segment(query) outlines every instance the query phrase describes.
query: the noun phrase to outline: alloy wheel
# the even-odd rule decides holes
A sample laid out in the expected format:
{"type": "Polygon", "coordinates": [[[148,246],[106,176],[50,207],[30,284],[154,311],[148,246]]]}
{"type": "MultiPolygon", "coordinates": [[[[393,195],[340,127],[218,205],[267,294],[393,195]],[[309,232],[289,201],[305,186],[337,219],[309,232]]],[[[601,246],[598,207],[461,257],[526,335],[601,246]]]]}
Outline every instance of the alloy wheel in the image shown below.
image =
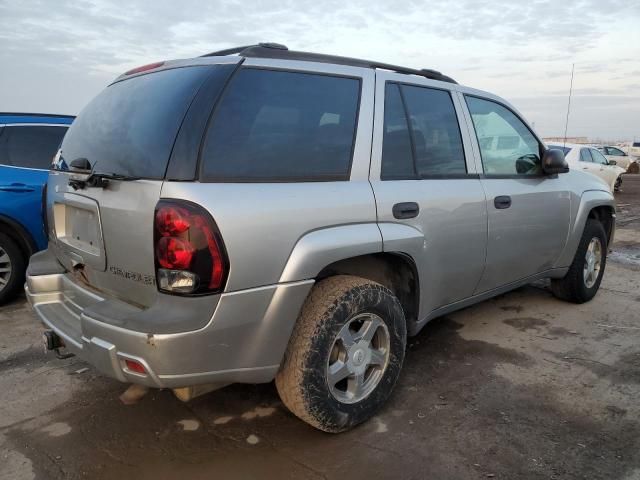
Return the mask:
{"type": "Polygon", "coordinates": [[[596,237],[591,239],[585,254],[585,260],[583,270],[583,277],[586,288],[592,288],[595,284],[598,278],[601,267],[603,254],[602,245],[600,239],[596,237]]]}
{"type": "Polygon", "coordinates": [[[362,313],[353,317],[342,327],[334,341],[327,364],[326,373],[327,382],[330,391],[336,400],[348,404],[356,403],[364,399],[373,392],[382,378],[389,362],[390,342],[390,335],[386,324],[378,315],[371,313],[362,313]]]}

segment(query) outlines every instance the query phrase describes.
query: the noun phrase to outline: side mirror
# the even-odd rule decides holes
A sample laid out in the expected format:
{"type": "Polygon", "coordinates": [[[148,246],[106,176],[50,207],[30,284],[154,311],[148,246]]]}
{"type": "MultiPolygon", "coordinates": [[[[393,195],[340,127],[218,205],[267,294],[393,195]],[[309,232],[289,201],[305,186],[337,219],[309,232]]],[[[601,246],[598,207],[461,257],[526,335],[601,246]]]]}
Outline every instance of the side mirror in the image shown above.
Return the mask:
{"type": "Polygon", "coordinates": [[[608,160],[608,165],[612,165],[613,166],[617,165],[617,161],[615,160],[608,160]]]}
{"type": "Polygon", "coordinates": [[[70,164],[69,169],[72,173],[84,174],[88,174],[92,173],[92,168],[90,162],[86,158],[77,158],[73,160],[70,164]]]}
{"type": "Polygon", "coordinates": [[[542,160],[542,169],[545,174],[550,175],[569,172],[569,167],[564,155],[563,151],[556,149],[549,149],[544,152],[542,160]]]}

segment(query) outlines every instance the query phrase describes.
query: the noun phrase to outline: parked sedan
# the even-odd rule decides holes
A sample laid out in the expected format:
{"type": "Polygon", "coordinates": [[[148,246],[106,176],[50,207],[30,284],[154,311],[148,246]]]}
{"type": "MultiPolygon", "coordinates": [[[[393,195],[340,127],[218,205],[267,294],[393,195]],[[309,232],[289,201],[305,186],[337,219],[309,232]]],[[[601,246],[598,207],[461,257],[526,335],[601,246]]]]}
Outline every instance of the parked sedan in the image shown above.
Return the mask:
{"type": "Polygon", "coordinates": [[[615,162],[615,166],[616,165],[622,168],[626,171],[628,171],[630,165],[636,161],[635,158],[629,155],[619,148],[618,147],[610,146],[605,145],[596,147],[598,151],[600,151],[610,163],[615,162]]]}
{"type": "Polygon", "coordinates": [[[622,175],[626,170],[617,165],[611,164],[599,150],[588,145],[572,144],[567,144],[561,145],[547,145],[551,148],[559,149],[564,151],[565,157],[571,168],[576,169],[581,169],[597,176],[607,183],[612,192],[618,191],[622,184],[622,175]]]}

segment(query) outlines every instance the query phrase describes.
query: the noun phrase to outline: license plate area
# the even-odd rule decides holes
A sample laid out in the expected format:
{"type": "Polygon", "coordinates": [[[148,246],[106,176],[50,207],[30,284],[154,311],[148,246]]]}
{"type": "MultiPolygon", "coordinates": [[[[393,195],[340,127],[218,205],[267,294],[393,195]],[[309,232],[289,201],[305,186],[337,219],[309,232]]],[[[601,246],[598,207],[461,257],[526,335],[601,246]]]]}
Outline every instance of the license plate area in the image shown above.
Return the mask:
{"type": "Polygon", "coordinates": [[[57,240],[57,245],[67,254],[74,264],[82,264],[90,266],[98,270],[104,271],[106,266],[100,217],[98,205],[95,200],[80,196],[67,193],[63,195],[63,199],[55,199],[53,207],[55,235],[57,240]]]}

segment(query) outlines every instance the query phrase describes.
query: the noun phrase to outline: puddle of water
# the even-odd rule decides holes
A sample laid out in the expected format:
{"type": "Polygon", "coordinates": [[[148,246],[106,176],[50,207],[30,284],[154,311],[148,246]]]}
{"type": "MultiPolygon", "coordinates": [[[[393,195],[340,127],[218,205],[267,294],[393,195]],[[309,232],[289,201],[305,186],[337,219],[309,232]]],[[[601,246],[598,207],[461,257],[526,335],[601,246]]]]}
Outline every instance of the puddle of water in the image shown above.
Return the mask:
{"type": "Polygon", "coordinates": [[[608,259],[613,261],[619,263],[630,265],[636,265],[640,266],[640,248],[626,247],[618,247],[608,254],[608,259]]]}

